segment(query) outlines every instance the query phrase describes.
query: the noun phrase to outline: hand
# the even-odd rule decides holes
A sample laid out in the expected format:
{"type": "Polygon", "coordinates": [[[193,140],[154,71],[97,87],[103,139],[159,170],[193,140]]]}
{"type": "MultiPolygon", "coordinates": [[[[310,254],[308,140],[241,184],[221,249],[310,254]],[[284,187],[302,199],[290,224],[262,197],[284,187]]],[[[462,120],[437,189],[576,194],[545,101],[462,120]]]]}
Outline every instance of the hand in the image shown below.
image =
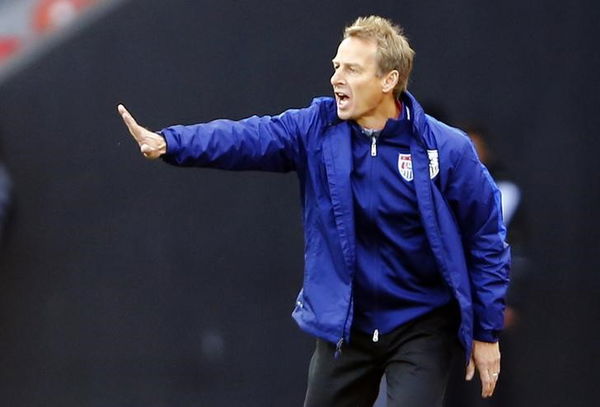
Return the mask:
{"type": "Polygon", "coordinates": [[[482,398],[492,397],[500,372],[500,357],[499,342],[491,343],[473,340],[473,349],[470,361],[467,367],[466,380],[468,381],[472,380],[476,368],[479,373],[482,386],[482,398]]]}
{"type": "Polygon", "coordinates": [[[147,158],[152,159],[156,159],[166,152],[166,143],[164,138],[160,135],[146,129],[139,125],[123,105],[119,104],[118,107],[118,111],[122,118],[130,133],[137,142],[143,155],[147,158]]]}

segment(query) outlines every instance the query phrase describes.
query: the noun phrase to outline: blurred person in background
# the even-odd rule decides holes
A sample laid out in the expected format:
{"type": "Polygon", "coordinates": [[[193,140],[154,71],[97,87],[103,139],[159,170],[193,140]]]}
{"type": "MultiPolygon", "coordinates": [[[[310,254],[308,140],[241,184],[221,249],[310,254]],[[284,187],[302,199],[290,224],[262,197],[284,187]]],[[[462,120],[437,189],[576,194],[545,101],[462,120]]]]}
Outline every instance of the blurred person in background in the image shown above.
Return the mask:
{"type": "Polygon", "coordinates": [[[6,235],[7,225],[11,216],[12,208],[12,180],[9,174],[8,170],[3,161],[3,154],[1,140],[0,141],[0,245],[4,242],[6,235]]]}
{"type": "MultiPolygon", "coordinates": [[[[520,316],[523,306],[528,275],[530,267],[527,255],[527,220],[525,214],[521,189],[507,167],[496,155],[491,147],[488,132],[483,126],[474,124],[463,124],[458,127],[464,130],[472,141],[480,159],[490,172],[502,194],[502,212],[512,253],[511,284],[507,297],[507,305],[505,313],[505,328],[502,334],[502,349],[503,365],[510,368],[516,365],[516,360],[514,341],[518,329],[520,316]]],[[[513,407],[515,388],[511,376],[504,376],[494,398],[483,400],[478,396],[474,388],[465,384],[461,377],[461,371],[460,362],[456,362],[452,375],[446,402],[447,407],[513,407]]],[[[443,116],[441,109],[439,114],[443,116]]]]}
{"type": "Polygon", "coordinates": [[[318,338],[309,369],[305,406],[373,406],[382,375],[386,373],[388,406],[417,407],[441,407],[452,360],[460,354],[468,378],[480,374],[482,398],[492,396],[500,373],[499,333],[502,329],[510,256],[501,215],[498,189],[481,163],[466,135],[426,115],[416,99],[406,90],[414,54],[400,28],[382,17],[359,18],[346,30],[333,61],[333,74],[330,80],[335,98],[316,98],[309,108],[289,110],[278,116],[255,116],[240,121],[220,120],[189,126],[173,126],[154,133],[140,126],[122,104],[117,109],[144,156],[180,166],[198,166],[233,170],[296,171],[300,180],[306,248],[304,284],[292,315],[303,330],[318,338]]]}
{"type": "Polygon", "coordinates": [[[526,277],[529,261],[527,255],[527,244],[528,238],[526,212],[524,208],[522,191],[508,167],[496,155],[490,146],[488,132],[483,126],[475,125],[466,125],[462,127],[473,142],[480,160],[487,168],[494,179],[501,193],[502,201],[502,209],[504,222],[507,227],[507,239],[511,246],[512,261],[511,274],[512,283],[508,295],[508,303],[505,315],[505,328],[511,328],[516,325],[523,296],[522,292],[526,277]]]}

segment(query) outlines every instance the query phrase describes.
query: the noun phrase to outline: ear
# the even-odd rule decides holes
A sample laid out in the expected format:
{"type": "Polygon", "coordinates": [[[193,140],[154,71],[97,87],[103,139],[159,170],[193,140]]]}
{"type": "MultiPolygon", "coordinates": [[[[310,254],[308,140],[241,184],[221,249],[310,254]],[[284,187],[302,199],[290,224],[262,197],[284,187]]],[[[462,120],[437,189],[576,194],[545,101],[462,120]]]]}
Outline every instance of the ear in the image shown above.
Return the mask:
{"type": "Polygon", "coordinates": [[[392,70],[382,78],[382,90],[384,93],[388,93],[393,91],[399,80],[399,72],[396,70],[392,70]]]}

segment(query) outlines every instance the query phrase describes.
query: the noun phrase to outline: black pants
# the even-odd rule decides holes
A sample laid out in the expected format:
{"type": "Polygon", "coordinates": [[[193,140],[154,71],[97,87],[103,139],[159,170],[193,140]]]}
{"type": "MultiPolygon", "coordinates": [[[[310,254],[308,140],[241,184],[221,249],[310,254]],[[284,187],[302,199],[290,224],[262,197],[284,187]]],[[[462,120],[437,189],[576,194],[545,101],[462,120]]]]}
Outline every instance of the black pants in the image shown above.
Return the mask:
{"type": "Polygon", "coordinates": [[[381,378],[385,372],[387,383],[387,397],[388,407],[441,407],[452,360],[458,357],[465,358],[457,338],[459,319],[457,306],[453,304],[436,310],[404,325],[385,335],[379,335],[379,342],[373,342],[372,335],[352,331],[351,342],[344,345],[338,359],[334,358],[335,344],[318,339],[309,367],[308,384],[304,407],[371,407],[376,399],[381,378]]]}

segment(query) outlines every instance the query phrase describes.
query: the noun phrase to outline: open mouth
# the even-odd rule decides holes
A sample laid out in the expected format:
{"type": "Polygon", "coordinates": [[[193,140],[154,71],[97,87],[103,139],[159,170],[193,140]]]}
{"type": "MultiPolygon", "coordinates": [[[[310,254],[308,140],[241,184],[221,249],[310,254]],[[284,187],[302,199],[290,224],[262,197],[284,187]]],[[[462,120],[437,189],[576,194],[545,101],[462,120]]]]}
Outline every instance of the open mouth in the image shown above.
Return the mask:
{"type": "Polygon", "coordinates": [[[335,94],[337,105],[339,109],[343,109],[343,108],[347,107],[350,101],[350,98],[346,93],[342,92],[336,91],[335,94]]]}

